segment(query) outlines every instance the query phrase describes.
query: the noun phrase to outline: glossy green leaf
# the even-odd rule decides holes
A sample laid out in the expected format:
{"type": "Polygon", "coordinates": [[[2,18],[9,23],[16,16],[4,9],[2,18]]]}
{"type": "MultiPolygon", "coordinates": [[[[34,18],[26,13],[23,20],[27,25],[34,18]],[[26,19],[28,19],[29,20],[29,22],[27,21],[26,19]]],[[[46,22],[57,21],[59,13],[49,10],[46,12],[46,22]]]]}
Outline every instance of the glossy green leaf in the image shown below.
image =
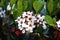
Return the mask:
{"type": "Polygon", "coordinates": [[[58,5],[58,0],[55,0],[53,3],[53,10],[55,11],[57,9],[58,5]]]}
{"type": "Polygon", "coordinates": [[[35,9],[37,15],[39,10],[40,10],[41,6],[39,2],[38,1],[34,1],[33,6],[34,10],[35,9]]]}
{"type": "Polygon", "coordinates": [[[27,1],[18,0],[17,2],[17,6],[18,7],[14,8],[14,14],[13,15],[15,20],[19,15],[20,17],[22,15],[22,11],[23,12],[27,9],[28,5],[27,1]]]}
{"type": "Polygon", "coordinates": [[[53,24],[53,22],[52,18],[48,15],[45,16],[45,22],[46,20],[47,24],[53,24]]]}
{"type": "Polygon", "coordinates": [[[31,0],[31,4],[33,5],[33,2],[36,0],[31,0]]]}
{"type": "Polygon", "coordinates": [[[17,0],[15,0],[10,0],[11,7],[16,1],[17,0]]]}
{"type": "Polygon", "coordinates": [[[34,1],[33,6],[34,10],[35,9],[37,15],[39,11],[40,12],[43,7],[44,3],[45,2],[40,3],[39,1],[34,1]]]}
{"type": "Polygon", "coordinates": [[[46,23],[50,25],[51,26],[55,27],[56,21],[56,19],[54,17],[52,20],[51,16],[47,15],[46,14],[45,19],[46,23]]]}
{"type": "Polygon", "coordinates": [[[53,0],[49,0],[47,4],[48,4],[47,7],[48,10],[50,14],[52,13],[53,9],[53,0]]]}
{"type": "Polygon", "coordinates": [[[18,13],[21,17],[23,9],[22,0],[18,0],[17,5],[18,11],[18,13]]]}
{"type": "Polygon", "coordinates": [[[19,16],[17,7],[15,5],[15,8],[13,10],[13,15],[14,19],[17,19],[18,15],[19,16]]]}
{"type": "Polygon", "coordinates": [[[25,11],[26,10],[28,6],[28,2],[26,1],[24,1],[23,4],[23,11],[25,11]]]}
{"type": "Polygon", "coordinates": [[[58,5],[59,9],[60,7],[60,0],[59,0],[58,5]]]}
{"type": "Polygon", "coordinates": [[[3,2],[5,1],[1,1],[0,3],[0,7],[3,6],[3,2]]]}
{"type": "Polygon", "coordinates": [[[53,23],[56,24],[56,18],[53,18],[53,23]]]}

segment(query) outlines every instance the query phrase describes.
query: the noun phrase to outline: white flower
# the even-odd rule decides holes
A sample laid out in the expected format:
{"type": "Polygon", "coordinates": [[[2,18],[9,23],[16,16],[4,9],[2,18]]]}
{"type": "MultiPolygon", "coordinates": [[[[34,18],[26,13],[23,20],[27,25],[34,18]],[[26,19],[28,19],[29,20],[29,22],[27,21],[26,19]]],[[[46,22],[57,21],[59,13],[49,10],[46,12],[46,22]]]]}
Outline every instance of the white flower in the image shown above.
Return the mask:
{"type": "Polygon", "coordinates": [[[20,16],[16,19],[20,19],[22,17],[20,16]]]}
{"type": "Polygon", "coordinates": [[[32,28],[35,28],[35,25],[32,25],[32,28]]]}
{"type": "Polygon", "coordinates": [[[28,32],[29,32],[29,25],[25,30],[28,32]]]}
{"type": "Polygon", "coordinates": [[[18,22],[21,17],[22,16],[18,17],[15,21],[16,22],[18,22]]]}
{"type": "Polygon", "coordinates": [[[24,17],[22,21],[23,21],[24,24],[25,21],[24,17]]]}
{"type": "Polygon", "coordinates": [[[29,11],[25,12],[28,14],[31,14],[31,12],[29,11]]]}
{"type": "Polygon", "coordinates": [[[43,29],[44,29],[48,28],[47,27],[44,21],[43,23],[43,27],[42,25],[43,29]]]}
{"type": "Polygon", "coordinates": [[[7,10],[10,11],[11,9],[10,2],[7,6],[7,10]]]}
{"type": "Polygon", "coordinates": [[[39,19],[41,17],[39,13],[37,16],[39,19]]]}
{"type": "Polygon", "coordinates": [[[39,19],[37,21],[39,24],[39,19]]]}
{"type": "Polygon", "coordinates": [[[29,27],[29,32],[32,33],[33,32],[33,28],[31,27],[29,27]]]}
{"type": "Polygon", "coordinates": [[[2,7],[0,7],[0,10],[2,10],[2,7]]]}
{"type": "Polygon", "coordinates": [[[39,18],[41,22],[42,21],[44,20],[44,16],[43,16],[39,18]]]}
{"type": "Polygon", "coordinates": [[[32,16],[32,19],[33,21],[36,20],[35,16],[32,16]]]}
{"type": "Polygon", "coordinates": [[[25,30],[22,30],[22,33],[25,34],[25,30]]]}
{"type": "Polygon", "coordinates": [[[0,8],[0,16],[1,18],[5,18],[6,17],[5,10],[2,10],[2,8],[0,8]]]}
{"type": "Polygon", "coordinates": [[[34,30],[30,30],[30,33],[34,32],[32,31],[34,30]]]}
{"type": "Polygon", "coordinates": [[[23,28],[20,24],[18,28],[18,29],[23,30],[23,28]]]}
{"type": "Polygon", "coordinates": [[[33,12],[29,13],[32,14],[33,14],[33,12]]]}
{"type": "Polygon", "coordinates": [[[20,25],[22,24],[18,24],[18,27],[22,26],[20,25]]]}
{"type": "Polygon", "coordinates": [[[37,16],[40,20],[41,21],[43,21],[45,17],[43,14],[42,17],[39,13],[37,16]]]}
{"type": "Polygon", "coordinates": [[[28,28],[26,28],[26,30],[28,33],[32,33],[33,32],[33,28],[28,26],[28,28]]]}
{"type": "Polygon", "coordinates": [[[30,26],[24,23],[22,25],[23,28],[28,28],[26,27],[30,26]]]}
{"type": "Polygon", "coordinates": [[[43,15],[42,18],[43,19],[46,17],[43,15]]]}
{"type": "Polygon", "coordinates": [[[58,27],[60,27],[60,20],[56,22],[58,27]]]}
{"type": "Polygon", "coordinates": [[[22,17],[24,18],[26,16],[26,12],[23,12],[22,17]]]}

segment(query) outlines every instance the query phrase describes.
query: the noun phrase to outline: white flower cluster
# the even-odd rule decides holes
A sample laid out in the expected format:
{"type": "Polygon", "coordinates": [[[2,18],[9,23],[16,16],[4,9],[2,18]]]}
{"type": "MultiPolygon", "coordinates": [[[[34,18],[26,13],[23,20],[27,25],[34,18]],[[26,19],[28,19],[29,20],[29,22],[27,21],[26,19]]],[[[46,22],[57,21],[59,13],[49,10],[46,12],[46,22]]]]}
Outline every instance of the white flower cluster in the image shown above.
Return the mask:
{"type": "MultiPolygon", "coordinates": [[[[43,24],[44,27],[45,25],[43,22],[45,16],[41,16],[39,13],[37,16],[32,12],[28,11],[27,12],[23,12],[22,17],[21,16],[19,17],[15,20],[18,24],[18,29],[22,30],[22,33],[27,33],[25,32],[32,33],[33,32],[33,28],[38,27],[40,25],[38,24],[43,24]]],[[[46,28],[46,27],[45,26],[45,28],[46,28]]]]}
{"type": "Polygon", "coordinates": [[[57,23],[57,27],[60,27],[60,20],[55,23],[57,23]]]}
{"type": "Polygon", "coordinates": [[[1,8],[3,7],[0,7],[0,17],[3,18],[6,16],[5,12],[6,11],[1,8]]]}

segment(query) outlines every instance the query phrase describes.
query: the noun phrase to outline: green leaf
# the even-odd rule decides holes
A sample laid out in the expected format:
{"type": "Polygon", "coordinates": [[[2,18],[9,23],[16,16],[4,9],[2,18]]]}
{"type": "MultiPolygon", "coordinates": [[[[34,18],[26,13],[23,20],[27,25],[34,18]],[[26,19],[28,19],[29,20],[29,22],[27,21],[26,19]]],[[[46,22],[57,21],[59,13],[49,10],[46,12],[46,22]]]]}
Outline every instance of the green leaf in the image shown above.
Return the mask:
{"type": "Polygon", "coordinates": [[[5,1],[1,1],[0,3],[0,7],[4,6],[3,5],[3,2],[5,1]]]}
{"type": "Polygon", "coordinates": [[[59,0],[58,5],[59,9],[60,7],[60,0],[59,0]]]}
{"type": "Polygon", "coordinates": [[[14,19],[17,19],[18,15],[19,16],[17,7],[15,5],[15,8],[13,10],[13,15],[14,19]]]}
{"type": "Polygon", "coordinates": [[[29,3],[33,5],[33,2],[36,0],[30,0],[31,3],[29,3]]]}
{"type": "Polygon", "coordinates": [[[45,19],[46,23],[50,25],[51,26],[55,27],[56,21],[56,19],[54,17],[52,20],[51,16],[47,15],[46,14],[45,19]]]}
{"type": "Polygon", "coordinates": [[[56,24],[56,18],[53,18],[53,23],[56,24]]]}
{"type": "Polygon", "coordinates": [[[25,11],[26,10],[28,6],[28,2],[26,1],[24,1],[23,4],[23,11],[25,11]]]}
{"type": "Polygon", "coordinates": [[[50,16],[53,11],[53,0],[49,0],[48,3],[47,8],[50,14],[50,16]]]}
{"type": "Polygon", "coordinates": [[[41,34],[43,31],[43,29],[42,24],[39,24],[39,28],[38,26],[36,33],[37,32],[41,34]]]}
{"type": "Polygon", "coordinates": [[[53,24],[53,22],[52,18],[48,15],[45,16],[45,22],[46,20],[47,24],[53,24]]]}
{"type": "Polygon", "coordinates": [[[35,8],[35,10],[37,14],[39,10],[41,5],[40,4],[38,1],[35,1],[33,4],[34,10],[35,8]]]}
{"type": "Polygon", "coordinates": [[[37,15],[40,10],[41,12],[42,6],[39,1],[34,1],[33,6],[34,10],[35,8],[36,14],[37,15]]]}
{"type": "Polygon", "coordinates": [[[29,0],[29,5],[32,7],[35,0],[29,0]]]}
{"type": "Polygon", "coordinates": [[[28,0],[28,9],[26,9],[32,11],[33,9],[33,4],[35,0],[28,0]]]}
{"type": "Polygon", "coordinates": [[[16,1],[17,0],[15,0],[10,0],[11,7],[16,1]]]}
{"type": "Polygon", "coordinates": [[[22,0],[18,0],[17,5],[19,17],[20,15],[21,17],[23,9],[22,0]]]}
{"type": "Polygon", "coordinates": [[[53,3],[53,10],[55,11],[57,9],[58,5],[58,0],[55,0],[53,3]]]}

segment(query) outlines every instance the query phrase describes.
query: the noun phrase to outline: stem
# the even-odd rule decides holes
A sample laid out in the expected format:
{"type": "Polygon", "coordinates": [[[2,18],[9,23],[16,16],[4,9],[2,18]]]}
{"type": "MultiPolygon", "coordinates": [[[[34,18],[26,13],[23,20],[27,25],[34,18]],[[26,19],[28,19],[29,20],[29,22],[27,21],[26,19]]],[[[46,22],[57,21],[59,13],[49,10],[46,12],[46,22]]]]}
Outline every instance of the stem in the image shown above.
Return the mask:
{"type": "Polygon", "coordinates": [[[38,15],[38,11],[36,11],[36,15],[38,15]]]}

